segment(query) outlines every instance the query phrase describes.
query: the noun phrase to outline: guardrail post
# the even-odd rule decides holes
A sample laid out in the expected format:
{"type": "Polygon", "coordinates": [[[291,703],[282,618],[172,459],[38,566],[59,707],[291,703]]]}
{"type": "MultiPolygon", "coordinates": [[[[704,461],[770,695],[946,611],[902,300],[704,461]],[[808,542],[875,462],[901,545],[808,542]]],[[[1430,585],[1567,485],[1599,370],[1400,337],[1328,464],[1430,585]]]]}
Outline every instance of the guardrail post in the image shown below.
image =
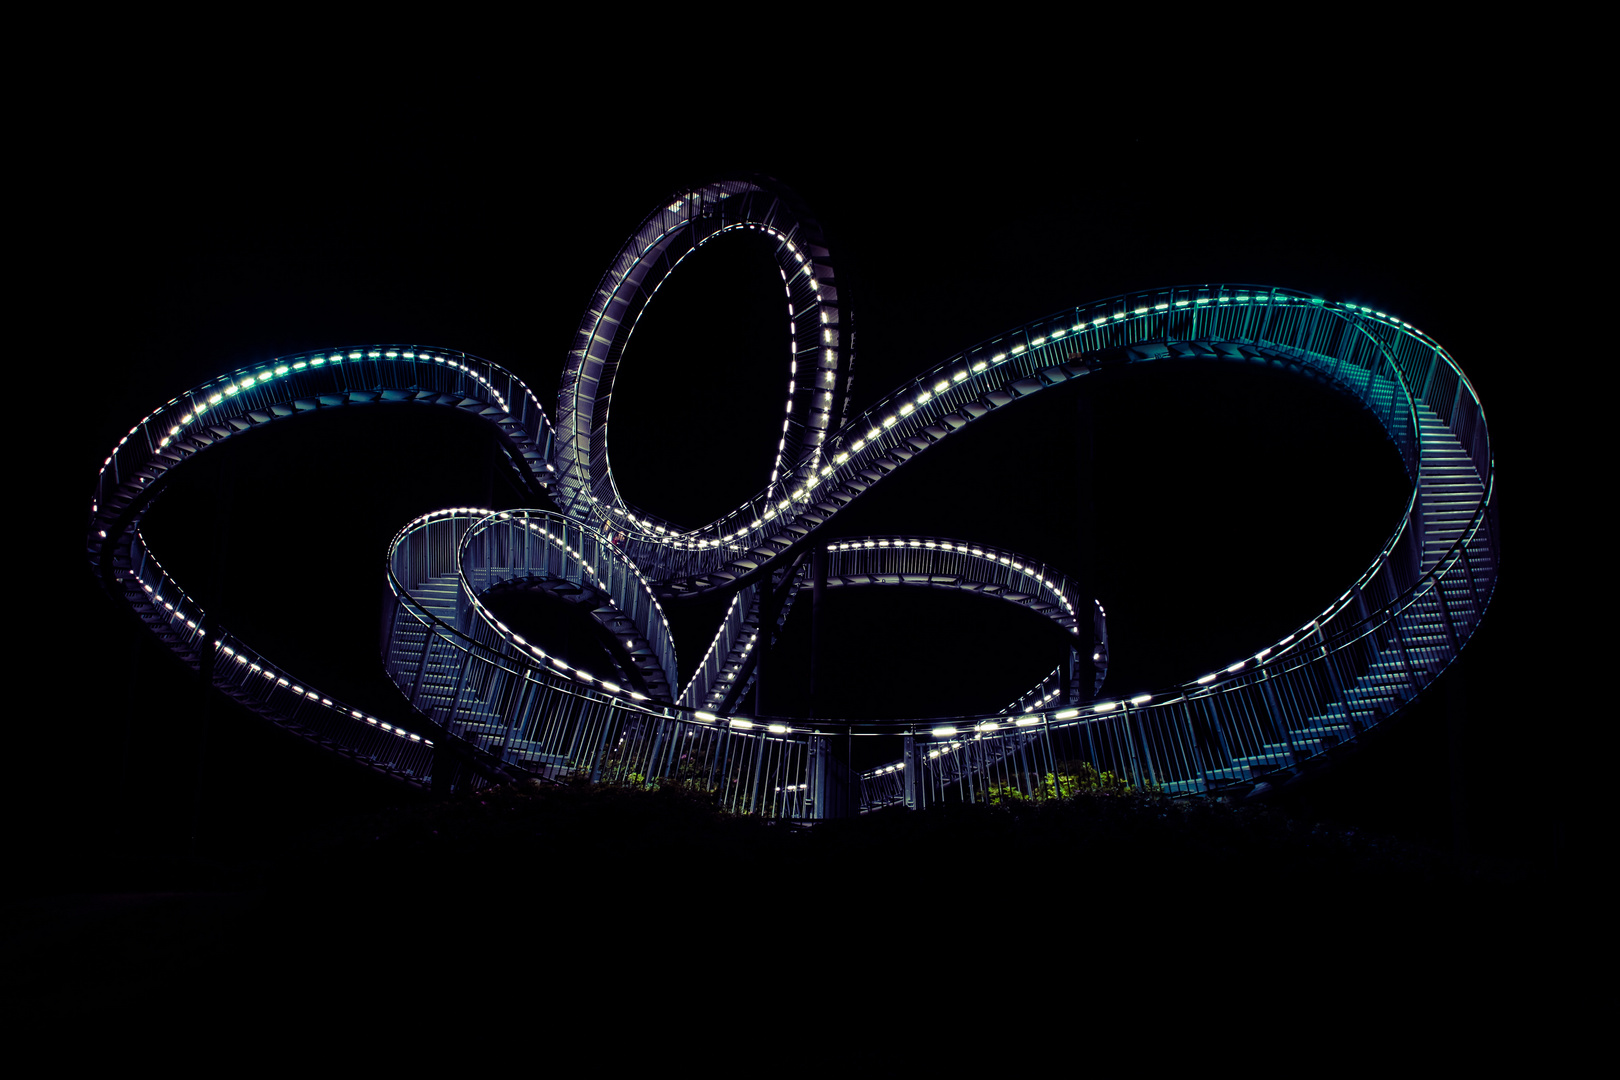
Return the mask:
{"type": "Polygon", "coordinates": [[[498,759],[503,764],[510,763],[513,759],[512,749],[513,733],[517,718],[521,713],[528,694],[528,679],[520,672],[512,676],[519,679],[518,689],[514,701],[510,704],[498,759]]]}
{"type": "Polygon", "coordinates": [[[758,800],[761,783],[763,763],[766,753],[766,743],[760,742],[753,756],[754,760],[753,773],[749,789],[745,813],[752,813],[758,800]]]}
{"type": "MultiPolygon", "coordinates": [[[[1414,698],[1424,685],[1417,679],[1400,625],[1401,616],[1391,610],[1389,620],[1401,658],[1402,672],[1414,698]]],[[[1406,610],[1411,611],[1414,605],[1409,605],[1406,610]]],[[[1438,588],[1437,581],[1434,587],[1438,588]]]]}
{"type": "Polygon", "coordinates": [[[902,761],[904,802],[907,809],[919,809],[922,803],[918,783],[919,777],[914,734],[904,735],[902,761]]]}
{"type": "Polygon", "coordinates": [[[411,692],[409,696],[413,706],[418,703],[420,695],[420,688],[424,673],[434,634],[431,626],[423,625],[424,642],[422,648],[422,655],[416,666],[417,670],[413,679],[411,692]]]}
{"type": "MultiPolygon", "coordinates": [[[[1442,584],[1442,580],[1437,579],[1435,588],[1442,618],[1450,645],[1453,658],[1460,653],[1460,643],[1442,584]]],[[[1466,564],[1466,554],[1462,560],[1466,564]]]]}
{"type": "MultiPolygon", "coordinates": [[[[455,717],[461,703],[467,678],[467,669],[471,659],[470,651],[461,650],[462,658],[455,684],[455,693],[452,698],[445,725],[453,731],[457,728],[455,717]]],[[[432,635],[428,633],[429,645],[424,647],[424,664],[431,641],[432,635]]]]}
{"type": "MultiPolygon", "coordinates": [[[[1461,560],[1469,587],[1471,613],[1477,622],[1480,597],[1471,563],[1469,547],[1465,544],[1462,549],[1461,560]]],[[[1488,516],[1482,526],[1489,532],[1489,521],[1488,516]]]]}
{"type": "Polygon", "coordinates": [[[1222,762],[1218,768],[1232,768],[1235,759],[1222,724],[1216,711],[1212,709],[1205,710],[1201,704],[1196,705],[1198,716],[1194,716],[1195,702],[1201,703],[1207,699],[1184,699],[1181,703],[1187,727],[1193,734],[1195,743],[1212,761],[1212,767],[1206,770],[1205,783],[1208,788],[1207,772],[1217,771],[1213,763],[1217,748],[1222,762]],[[1203,726],[1207,732],[1213,732],[1217,746],[1211,748],[1207,734],[1200,736],[1198,719],[1204,720],[1203,726]]]}
{"type": "MultiPolygon", "coordinates": [[[[1142,780],[1142,769],[1138,759],[1138,751],[1135,738],[1129,718],[1129,712],[1119,714],[1128,753],[1128,760],[1131,768],[1133,785],[1138,788],[1144,787],[1142,780]]],[[[1147,752],[1144,746],[1143,753],[1147,752]]]]}
{"type": "Polygon", "coordinates": [[[828,782],[828,761],[829,749],[827,737],[817,734],[810,737],[806,800],[806,817],[812,820],[824,820],[828,782]]]}
{"type": "Polygon", "coordinates": [[[1289,754],[1291,764],[1297,764],[1300,759],[1300,752],[1294,741],[1290,720],[1282,708],[1268,677],[1262,673],[1257,679],[1263,700],[1276,726],[1280,726],[1289,754]]]}
{"type": "Polygon", "coordinates": [[[724,810],[724,798],[726,790],[732,740],[736,737],[729,726],[725,728],[717,729],[715,733],[720,742],[720,751],[718,761],[718,769],[711,769],[710,780],[711,786],[716,786],[716,775],[718,779],[719,800],[724,810]]]}

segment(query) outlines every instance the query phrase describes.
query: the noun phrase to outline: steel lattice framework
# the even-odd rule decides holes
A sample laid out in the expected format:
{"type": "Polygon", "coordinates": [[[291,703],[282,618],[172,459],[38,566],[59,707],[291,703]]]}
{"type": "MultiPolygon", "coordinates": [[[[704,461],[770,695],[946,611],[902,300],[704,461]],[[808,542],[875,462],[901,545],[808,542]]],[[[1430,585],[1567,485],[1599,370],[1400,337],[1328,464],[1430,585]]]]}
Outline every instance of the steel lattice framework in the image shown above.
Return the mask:
{"type": "Polygon", "coordinates": [[[1089,303],[1017,327],[923,371],[855,418],[846,416],[850,353],[833,264],[814,218],[785,186],[761,177],[720,181],[672,196],[624,243],[581,321],[561,382],[555,426],[515,374],[455,350],[402,345],[320,350],[240,369],[175,397],[137,422],[103,462],[92,503],[88,553],[97,577],[188,665],[209,668],[212,685],[285,728],[405,783],[424,784],[453,757],[465,779],[570,773],[637,783],[673,778],[710,785],[733,810],[810,818],[896,802],[912,805],[1014,788],[1032,796],[1059,762],[1083,761],[1135,783],[1190,794],[1283,777],[1353,741],[1416,697],[1458,656],[1491,601],[1497,569],[1493,460],[1476,391],[1444,348],[1388,313],[1268,286],[1206,285],[1158,289],[1089,303]],[[987,415],[1102,369],[1165,359],[1267,366],[1347,391],[1377,417],[1397,449],[1413,487],[1402,516],[1368,567],[1333,603],[1266,648],[1164,691],[1123,700],[1099,698],[1108,658],[1103,611],[1058,570],[1007,551],[952,538],[889,536],[821,541],[822,527],[908,461],[987,415]],[[407,522],[389,544],[383,661],[416,713],[392,724],[329,697],[213,623],[145,546],[141,518],[174,469],[232,436],[300,414],[406,400],[469,413],[491,426],[525,490],[559,511],[450,508],[407,522]],[[625,503],[610,471],[606,418],[616,371],[641,313],[669,273],[717,234],[752,230],[771,243],[782,279],[793,346],[782,432],[767,489],[711,525],[686,530],[625,503]],[[827,587],[910,586],[970,591],[1036,610],[1071,640],[1073,659],[1000,713],[949,723],[804,721],[737,715],[758,655],[780,626],[819,549],[827,587]],[[503,624],[487,604],[499,592],[530,588],[566,599],[598,622],[615,666],[610,677],[573,667],[503,624]],[[731,594],[731,605],[686,686],[681,688],[663,601],[713,593],[731,594]],[[852,780],[830,751],[830,734],[903,735],[904,757],[852,780]]]}

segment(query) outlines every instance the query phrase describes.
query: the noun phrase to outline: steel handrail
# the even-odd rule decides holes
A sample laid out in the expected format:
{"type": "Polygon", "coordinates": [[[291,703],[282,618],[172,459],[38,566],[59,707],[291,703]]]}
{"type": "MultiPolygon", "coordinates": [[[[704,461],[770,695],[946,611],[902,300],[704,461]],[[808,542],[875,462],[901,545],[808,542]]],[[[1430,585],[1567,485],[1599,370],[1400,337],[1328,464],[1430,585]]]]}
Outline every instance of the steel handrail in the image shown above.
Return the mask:
{"type": "MultiPolygon", "coordinates": [[[[210,645],[201,610],[149,553],[139,527],[144,510],[173,467],[235,433],[300,410],[418,396],[472,410],[503,433],[536,481],[555,473],[556,430],[569,438],[565,479],[578,503],[572,516],[459,508],[422,516],[395,533],[385,559],[390,594],[384,662],[414,704],[452,732],[532,767],[715,784],[729,807],[816,815],[828,809],[829,734],[908,738],[907,800],[956,784],[968,798],[996,783],[1032,790],[1029,753],[1055,771],[1066,752],[1131,781],[1184,792],[1211,790],[1249,774],[1295,771],[1422,692],[1457,656],[1488,606],[1497,582],[1495,464],[1479,394],[1450,355],[1427,335],[1387,313],[1266,286],[1204,284],[1132,292],[1064,309],[985,340],[912,378],[833,431],[823,409],[811,447],[791,461],[779,447],[772,484],[704,528],[684,531],[635,509],[620,497],[605,452],[581,458],[593,432],[580,430],[581,389],[567,380],[587,369],[615,372],[626,338],[577,337],[555,430],[528,388],[507,370],[454,350],[385,345],[305,353],[239,369],[175,398],[147,415],[116,446],[98,473],[88,549],[104,584],[161,627],[187,663],[216,648],[267,697],[249,705],[288,725],[301,715],[332,722],[340,744],[376,739],[379,721],[349,709],[364,731],[337,724],[344,711],[221,631],[210,645]],[[638,582],[649,598],[634,609],[653,631],[658,589],[699,592],[742,587],[798,556],[839,510],[923,451],[990,411],[1105,366],[1174,356],[1286,363],[1345,388],[1375,413],[1395,444],[1414,486],[1387,542],[1347,590],[1292,633],[1216,672],[1129,699],[1053,703],[1042,680],[1039,709],[940,718],[795,720],[718,714],[692,704],[654,702],[549,656],[493,617],[468,576],[475,536],[515,551],[511,522],[547,519],[591,537],[593,566],[638,582]],[[1431,439],[1472,508],[1463,524],[1425,520],[1431,439]],[[466,625],[439,617],[414,595],[402,558],[431,578],[453,580],[466,625]],[[425,677],[434,655],[456,657],[456,676],[425,677]],[[597,526],[626,534],[616,546],[597,526]]],[[[847,345],[826,250],[771,227],[780,259],[798,258],[842,364],[803,357],[846,404],[847,345]]],[[[607,326],[609,305],[642,310],[619,286],[673,270],[631,243],[606,275],[582,327],[607,326]]],[[[699,221],[677,201],[642,223],[658,243],[699,221]]],[[[388,754],[409,745],[414,777],[432,744],[385,724],[388,754]]],[[[783,188],[732,180],[711,189],[792,198],[783,188]]],[[[669,671],[674,649],[664,621],[646,640],[669,671]]],[[[890,764],[866,774],[892,778],[902,770],[890,764]]],[[[814,222],[792,207],[783,220],[814,222]]]]}

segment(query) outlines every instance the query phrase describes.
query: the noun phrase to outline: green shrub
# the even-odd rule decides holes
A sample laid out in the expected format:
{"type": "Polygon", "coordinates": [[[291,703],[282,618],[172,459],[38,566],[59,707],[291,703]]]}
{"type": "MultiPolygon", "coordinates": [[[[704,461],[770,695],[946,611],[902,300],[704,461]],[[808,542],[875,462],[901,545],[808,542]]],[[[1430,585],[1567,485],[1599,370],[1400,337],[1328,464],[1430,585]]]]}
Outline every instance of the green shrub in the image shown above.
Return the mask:
{"type": "Polygon", "coordinates": [[[1130,784],[1110,771],[1099,771],[1088,761],[1059,763],[1056,772],[1047,772],[1039,783],[1026,776],[1022,784],[991,785],[987,789],[987,801],[994,805],[1063,798],[1069,798],[1081,793],[1115,795],[1125,795],[1135,790],[1130,784]],[[1025,793],[1032,789],[1033,796],[1025,793]]]}

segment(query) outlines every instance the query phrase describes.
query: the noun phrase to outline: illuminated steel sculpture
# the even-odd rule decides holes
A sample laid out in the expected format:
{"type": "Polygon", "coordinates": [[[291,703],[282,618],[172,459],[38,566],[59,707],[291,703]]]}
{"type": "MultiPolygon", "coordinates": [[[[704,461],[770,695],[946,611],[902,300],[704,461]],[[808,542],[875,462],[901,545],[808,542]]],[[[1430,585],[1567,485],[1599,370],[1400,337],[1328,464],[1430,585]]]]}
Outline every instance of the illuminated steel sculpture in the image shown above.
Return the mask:
{"type": "Polygon", "coordinates": [[[648,217],[608,268],[581,323],[562,380],[554,426],[523,382],[499,366],[452,350],[396,345],[307,352],[236,371],[175,397],[138,422],[107,457],[96,484],[88,546],[94,572],[188,665],[211,668],[212,685],[285,728],[390,776],[420,785],[457,767],[465,783],[536,773],[644,783],[671,776],[710,785],[732,811],[812,818],[899,802],[909,805],[1015,787],[1033,795],[1058,762],[1085,760],[1134,784],[1191,794],[1284,779],[1393,714],[1441,675],[1477,627],[1494,589],[1497,563],[1493,465],[1483,413],[1471,384],[1440,345],[1394,315],[1277,288],[1223,285],[1164,288],[1085,304],[1015,328],[926,370],[853,419],[845,397],[851,357],[832,264],[815,220],[782,184],[756,177],[722,181],[680,194],[648,217]],[[1278,642],[1183,684],[1125,700],[1097,699],[1108,660],[1103,612],[1058,571],[1010,552],[937,536],[822,540],[822,526],[909,460],[988,414],[1101,369],[1162,358],[1278,368],[1350,392],[1381,421],[1413,484],[1404,513],[1366,571],[1334,602],[1278,642]],[[384,666],[415,709],[401,724],[337,703],[214,624],[144,546],[139,524],[173,468],[235,434],[305,413],[398,400],[468,412],[492,426],[519,481],[547,510],[444,509],[403,525],[389,547],[384,666]],[[683,528],[626,504],[613,482],[605,421],[619,361],[640,316],[667,274],[713,237],[732,230],[754,230],[773,246],[793,335],[787,401],[768,488],[704,528],[683,528]],[[969,590],[1040,611],[1070,637],[1072,660],[1003,712],[960,722],[840,722],[737,715],[756,667],[800,588],[820,573],[828,586],[908,585],[969,590]],[[615,670],[584,672],[506,627],[486,605],[494,594],[516,588],[563,591],[599,624],[615,670]],[[688,683],[681,687],[662,600],[730,593],[732,604],[688,683]],[[903,736],[903,758],[849,778],[830,735],[903,736]]]}

